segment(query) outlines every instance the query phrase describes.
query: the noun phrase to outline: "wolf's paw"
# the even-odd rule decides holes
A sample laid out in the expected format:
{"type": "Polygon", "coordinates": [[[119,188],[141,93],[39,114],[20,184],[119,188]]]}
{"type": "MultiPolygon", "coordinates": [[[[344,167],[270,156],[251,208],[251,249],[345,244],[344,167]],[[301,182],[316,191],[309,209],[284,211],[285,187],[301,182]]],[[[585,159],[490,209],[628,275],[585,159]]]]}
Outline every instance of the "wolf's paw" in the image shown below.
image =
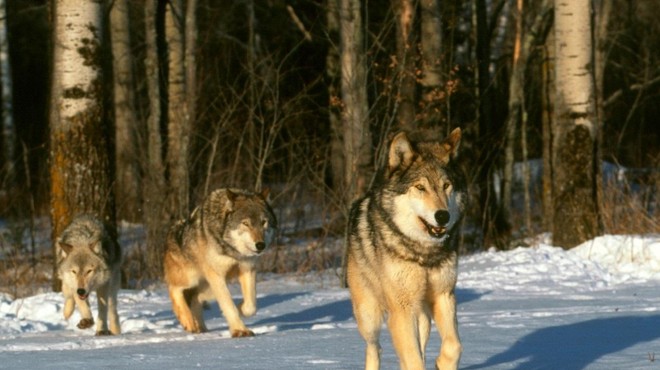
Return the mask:
{"type": "Polygon", "coordinates": [[[114,334],[111,331],[107,330],[99,330],[101,331],[97,331],[95,335],[98,336],[109,336],[114,334]]]}
{"type": "Polygon", "coordinates": [[[251,330],[247,329],[243,330],[233,330],[231,331],[231,335],[233,338],[246,337],[251,337],[255,335],[251,330]]]}
{"type": "Polygon", "coordinates": [[[86,318],[82,318],[77,325],[78,328],[81,329],[86,329],[92,327],[94,324],[94,320],[92,319],[86,318]]]}

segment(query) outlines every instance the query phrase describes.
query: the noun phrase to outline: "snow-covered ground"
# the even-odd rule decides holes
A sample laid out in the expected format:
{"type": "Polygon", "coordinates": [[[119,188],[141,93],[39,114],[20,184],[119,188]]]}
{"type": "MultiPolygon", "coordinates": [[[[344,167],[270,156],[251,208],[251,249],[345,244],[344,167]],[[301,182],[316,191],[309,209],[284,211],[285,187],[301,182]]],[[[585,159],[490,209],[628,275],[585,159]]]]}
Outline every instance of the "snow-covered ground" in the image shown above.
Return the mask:
{"type": "MultiPolygon", "coordinates": [[[[658,369],[660,365],[660,235],[606,236],[597,238],[569,251],[549,246],[542,236],[529,248],[520,248],[504,252],[490,251],[462,257],[457,288],[459,329],[464,347],[460,368],[470,369],[658,369]]],[[[80,330],[74,327],[80,316],[75,316],[67,323],[62,317],[63,300],[59,294],[49,293],[16,300],[0,295],[0,369],[71,368],[121,368],[154,369],[210,368],[223,369],[357,369],[363,366],[363,344],[353,319],[348,291],[340,288],[335,273],[300,276],[262,275],[258,284],[259,311],[245,322],[258,336],[238,339],[230,339],[225,321],[214,303],[205,314],[210,332],[199,335],[186,334],[179,326],[172,312],[167,294],[163,287],[149,291],[121,290],[119,307],[123,334],[115,337],[94,337],[92,329],[80,330]]],[[[388,332],[383,330],[383,369],[395,369],[399,366],[388,332]]],[[[441,341],[434,328],[427,351],[427,367],[431,369],[441,341]]]]}

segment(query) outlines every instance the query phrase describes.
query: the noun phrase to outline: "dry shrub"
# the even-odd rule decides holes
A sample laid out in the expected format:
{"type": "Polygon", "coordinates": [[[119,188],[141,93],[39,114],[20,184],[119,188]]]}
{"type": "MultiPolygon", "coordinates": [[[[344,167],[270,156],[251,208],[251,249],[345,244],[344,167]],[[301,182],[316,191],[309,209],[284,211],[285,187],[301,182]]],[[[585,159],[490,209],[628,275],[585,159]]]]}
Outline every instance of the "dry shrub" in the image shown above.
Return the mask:
{"type": "Polygon", "coordinates": [[[603,199],[601,210],[605,234],[644,234],[660,232],[660,201],[658,193],[660,189],[660,171],[652,169],[628,170],[619,172],[616,177],[606,180],[603,192],[603,199]]]}

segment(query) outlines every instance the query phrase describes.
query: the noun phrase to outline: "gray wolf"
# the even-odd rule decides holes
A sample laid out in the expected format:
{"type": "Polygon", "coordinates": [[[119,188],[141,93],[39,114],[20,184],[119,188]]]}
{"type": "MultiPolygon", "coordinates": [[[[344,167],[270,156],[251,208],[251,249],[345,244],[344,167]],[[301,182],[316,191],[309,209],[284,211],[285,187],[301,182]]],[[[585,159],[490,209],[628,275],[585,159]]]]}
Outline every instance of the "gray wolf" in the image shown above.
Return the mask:
{"type": "Polygon", "coordinates": [[[377,173],[376,180],[367,194],[353,203],[347,225],[346,276],[358,329],[366,344],[366,369],[378,369],[380,365],[380,350],[379,337],[383,320],[387,317],[387,322],[402,369],[424,369],[424,356],[432,318],[438,327],[442,342],[440,352],[435,363],[438,369],[457,369],[462,349],[457,329],[455,288],[457,277],[457,240],[467,197],[465,179],[456,160],[461,134],[460,128],[456,128],[442,141],[412,142],[404,132],[397,134],[390,143],[387,162],[377,173]]]}
{"type": "Polygon", "coordinates": [[[121,332],[117,310],[117,295],[121,282],[121,249],[117,242],[110,237],[107,229],[101,221],[91,215],[82,215],[74,218],[57,239],[56,243],[58,254],[58,274],[62,282],[62,292],[65,299],[64,318],[68,320],[76,305],[82,317],[76,327],[84,330],[94,325],[88,299],[89,293],[96,290],[98,306],[98,319],[96,327],[96,335],[117,335],[121,332]]]}
{"type": "Polygon", "coordinates": [[[256,263],[258,255],[271,243],[276,226],[276,217],[267,201],[268,190],[258,194],[240,189],[223,188],[214,191],[194,210],[187,219],[179,221],[170,228],[163,262],[165,280],[167,284],[174,312],[184,329],[195,334],[207,331],[203,317],[203,304],[212,298],[216,299],[228,323],[232,337],[254,336],[253,332],[247,328],[241,318],[252,316],[256,311],[256,263]],[[238,309],[227,286],[229,280],[238,277],[244,300],[238,309]]]}

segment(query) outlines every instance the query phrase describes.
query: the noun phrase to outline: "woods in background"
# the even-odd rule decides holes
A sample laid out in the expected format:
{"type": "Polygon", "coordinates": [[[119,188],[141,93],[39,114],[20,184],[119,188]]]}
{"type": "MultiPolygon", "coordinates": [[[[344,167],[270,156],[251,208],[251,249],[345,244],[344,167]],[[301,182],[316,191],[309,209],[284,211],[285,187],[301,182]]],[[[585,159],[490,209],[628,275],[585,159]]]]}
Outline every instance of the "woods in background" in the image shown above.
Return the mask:
{"type": "Polygon", "coordinates": [[[639,169],[627,184],[659,186],[660,134],[655,117],[660,116],[660,49],[660,27],[652,15],[660,12],[657,0],[583,0],[560,4],[549,0],[394,0],[387,2],[348,0],[302,1],[121,0],[88,2],[83,13],[75,0],[6,0],[0,6],[6,10],[2,65],[1,216],[21,221],[51,214],[54,236],[76,212],[97,212],[109,221],[124,220],[145,225],[147,237],[145,252],[151,276],[160,276],[160,255],[167,226],[208,193],[219,186],[235,186],[258,190],[269,187],[280,218],[294,224],[310,216],[323,219],[323,233],[341,235],[349,203],[367,191],[392,133],[403,128],[420,137],[440,138],[459,125],[464,131],[463,147],[472,197],[468,222],[478,233],[471,233],[462,247],[467,251],[492,246],[508,248],[513,241],[545,231],[553,232],[555,245],[570,248],[603,232],[644,232],[657,227],[657,199],[646,193],[627,206],[625,212],[642,212],[642,222],[623,224],[620,205],[603,186],[608,180],[601,161],[639,169]],[[535,176],[531,163],[542,163],[542,176],[535,176]],[[314,216],[305,209],[312,203],[314,216]]]}

